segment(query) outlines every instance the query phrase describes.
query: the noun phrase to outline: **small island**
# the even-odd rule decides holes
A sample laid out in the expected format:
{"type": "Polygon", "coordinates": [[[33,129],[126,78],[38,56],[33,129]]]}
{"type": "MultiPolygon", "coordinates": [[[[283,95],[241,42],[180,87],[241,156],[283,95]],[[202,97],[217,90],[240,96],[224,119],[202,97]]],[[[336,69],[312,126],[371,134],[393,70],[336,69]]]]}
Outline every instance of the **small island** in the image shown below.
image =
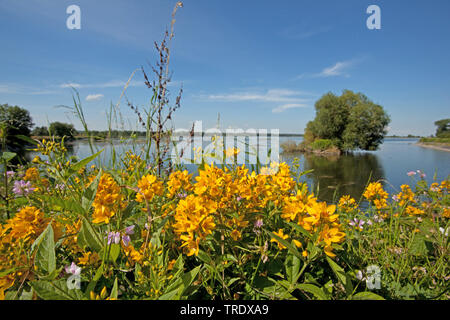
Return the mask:
{"type": "Polygon", "coordinates": [[[330,92],[324,95],[315,103],[316,115],[315,119],[307,124],[304,135],[304,141],[299,144],[297,144],[291,140],[280,145],[285,153],[298,152],[307,152],[322,155],[339,155],[344,152],[349,152],[357,149],[374,151],[378,149],[387,133],[386,128],[390,121],[390,118],[383,108],[383,107],[371,101],[368,97],[361,93],[357,93],[345,89],[340,97],[330,92]]]}

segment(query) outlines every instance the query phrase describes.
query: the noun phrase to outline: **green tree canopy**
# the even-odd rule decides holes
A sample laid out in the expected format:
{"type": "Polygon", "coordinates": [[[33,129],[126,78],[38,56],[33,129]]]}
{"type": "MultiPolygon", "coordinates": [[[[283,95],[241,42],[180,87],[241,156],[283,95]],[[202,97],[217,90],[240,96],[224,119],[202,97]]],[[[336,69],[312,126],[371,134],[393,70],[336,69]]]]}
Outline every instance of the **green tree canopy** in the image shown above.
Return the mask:
{"type": "Polygon", "coordinates": [[[76,133],[76,130],[72,124],[63,123],[59,122],[52,122],[49,127],[49,131],[51,135],[57,136],[62,138],[65,137],[70,140],[70,139],[74,139],[73,138],[76,133]]]}
{"type": "Polygon", "coordinates": [[[23,147],[24,141],[17,137],[19,135],[30,136],[31,128],[33,125],[32,118],[27,110],[17,106],[11,106],[7,104],[2,104],[4,105],[0,105],[0,124],[2,127],[5,134],[6,144],[9,148],[15,149],[19,149],[23,147]]]}
{"type": "Polygon", "coordinates": [[[437,127],[436,133],[436,137],[442,137],[446,136],[450,134],[450,118],[446,119],[439,120],[434,123],[437,127]]]}
{"type": "Polygon", "coordinates": [[[383,140],[386,133],[386,128],[390,121],[389,117],[381,106],[374,103],[361,93],[355,93],[349,90],[344,90],[341,96],[337,96],[332,93],[328,93],[322,96],[315,104],[316,116],[314,120],[309,122],[305,130],[305,142],[309,144],[318,139],[327,139],[332,140],[334,144],[342,150],[352,150],[356,149],[369,150],[376,150],[383,140]]]}
{"type": "Polygon", "coordinates": [[[47,136],[49,135],[48,128],[44,126],[40,127],[36,127],[32,130],[31,135],[36,136],[47,136]]]}

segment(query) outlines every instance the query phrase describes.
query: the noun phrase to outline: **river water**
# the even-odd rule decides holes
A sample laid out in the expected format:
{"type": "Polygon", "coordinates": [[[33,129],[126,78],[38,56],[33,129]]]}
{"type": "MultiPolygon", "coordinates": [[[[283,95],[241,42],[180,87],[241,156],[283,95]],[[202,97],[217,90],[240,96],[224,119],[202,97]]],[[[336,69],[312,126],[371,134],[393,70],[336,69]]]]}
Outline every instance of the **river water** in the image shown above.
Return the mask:
{"type": "MultiPolygon", "coordinates": [[[[317,193],[320,200],[331,202],[343,195],[348,194],[355,198],[359,199],[368,181],[376,181],[381,180],[389,193],[398,192],[402,184],[415,184],[414,179],[418,179],[418,175],[409,178],[407,172],[420,170],[426,174],[425,180],[431,183],[435,179],[441,181],[450,175],[450,152],[421,147],[416,145],[417,139],[401,138],[387,138],[377,151],[354,152],[336,157],[326,157],[309,154],[296,153],[284,154],[279,146],[284,142],[289,140],[298,143],[302,141],[303,137],[281,137],[273,146],[280,149],[279,160],[292,164],[298,157],[301,170],[314,170],[301,178],[317,193]]],[[[118,159],[126,151],[132,149],[139,154],[141,145],[121,143],[114,144],[114,148],[108,143],[94,143],[95,150],[104,150],[98,160],[105,165],[111,162],[113,148],[118,159]]],[[[75,142],[69,149],[70,153],[82,159],[92,154],[91,150],[87,141],[80,140],[75,142]]],[[[197,146],[202,146],[206,151],[211,143],[210,138],[206,138],[197,146]]],[[[188,170],[195,173],[197,166],[190,164],[184,164],[188,170]]],[[[247,163],[251,156],[246,156],[247,163]]],[[[192,151],[192,146],[187,151],[192,151]]],[[[262,151],[267,153],[267,148],[262,151]]],[[[29,156],[33,156],[32,152],[29,156]]]]}

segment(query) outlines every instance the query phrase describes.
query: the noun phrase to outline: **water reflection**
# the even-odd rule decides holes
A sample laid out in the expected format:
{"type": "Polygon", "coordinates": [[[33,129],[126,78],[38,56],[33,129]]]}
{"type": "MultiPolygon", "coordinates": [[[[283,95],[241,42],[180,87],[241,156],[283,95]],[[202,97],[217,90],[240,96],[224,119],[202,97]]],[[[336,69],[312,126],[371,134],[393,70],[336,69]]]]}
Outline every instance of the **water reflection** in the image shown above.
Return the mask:
{"type": "Polygon", "coordinates": [[[367,153],[344,154],[338,157],[327,157],[308,154],[304,156],[304,169],[314,171],[306,177],[310,180],[315,188],[319,188],[318,196],[320,200],[331,202],[333,198],[348,194],[357,199],[361,197],[364,187],[368,181],[376,181],[385,178],[384,171],[378,159],[375,155],[367,153]]]}

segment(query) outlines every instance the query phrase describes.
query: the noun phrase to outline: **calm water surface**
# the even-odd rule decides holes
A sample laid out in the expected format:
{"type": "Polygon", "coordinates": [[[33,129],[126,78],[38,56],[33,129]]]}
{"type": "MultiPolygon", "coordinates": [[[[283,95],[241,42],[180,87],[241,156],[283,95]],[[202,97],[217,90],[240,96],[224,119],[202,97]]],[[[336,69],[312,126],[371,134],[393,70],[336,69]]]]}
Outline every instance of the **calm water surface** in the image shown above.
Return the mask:
{"type": "MultiPolygon", "coordinates": [[[[313,170],[313,172],[301,178],[315,191],[319,189],[318,195],[319,199],[330,202],[337,197],[348,194],[359,200],[367,182],[381,180],[389,193],[398,192],[402,184],[414,184],[414,179],[407,176],[406,172],[420,170],[426,173],[425,181],[432,182],[434,175],[439,182],[450,174],[450,152],[443,151],[420,147],[416,145],[417,139],[407,139],[389,138],[384,141],[379,150],[370,152],[355,152],[337,157],[324,157],[308,154],[283,154],[280,147],[280,159],[291,165],[296,157],[300,160],[300,166],[302,170],[313,170]]],[[[77,141],[69,151],[80,158],[84,158],[92,154],[87,141],[77,141]]],[[[111,146],[107,143],[96,143],[95,148],[99,150],[104,149],[100,158],[103,164],[107,165],[111,160],[111,146]]],[[[129,144],[117,144],[114,148],[118,158],[126,151],[133,147],[129,144]]],[[[280,137],[280,144],[289,140],[301,143],[303,137],[280,137]]],[[[187,169],[191,172],[196,172],[196,165],[186,165],[187,169]]],[[[139,153],[139,146],[135,148],[135,152],[139,153]]]]}

